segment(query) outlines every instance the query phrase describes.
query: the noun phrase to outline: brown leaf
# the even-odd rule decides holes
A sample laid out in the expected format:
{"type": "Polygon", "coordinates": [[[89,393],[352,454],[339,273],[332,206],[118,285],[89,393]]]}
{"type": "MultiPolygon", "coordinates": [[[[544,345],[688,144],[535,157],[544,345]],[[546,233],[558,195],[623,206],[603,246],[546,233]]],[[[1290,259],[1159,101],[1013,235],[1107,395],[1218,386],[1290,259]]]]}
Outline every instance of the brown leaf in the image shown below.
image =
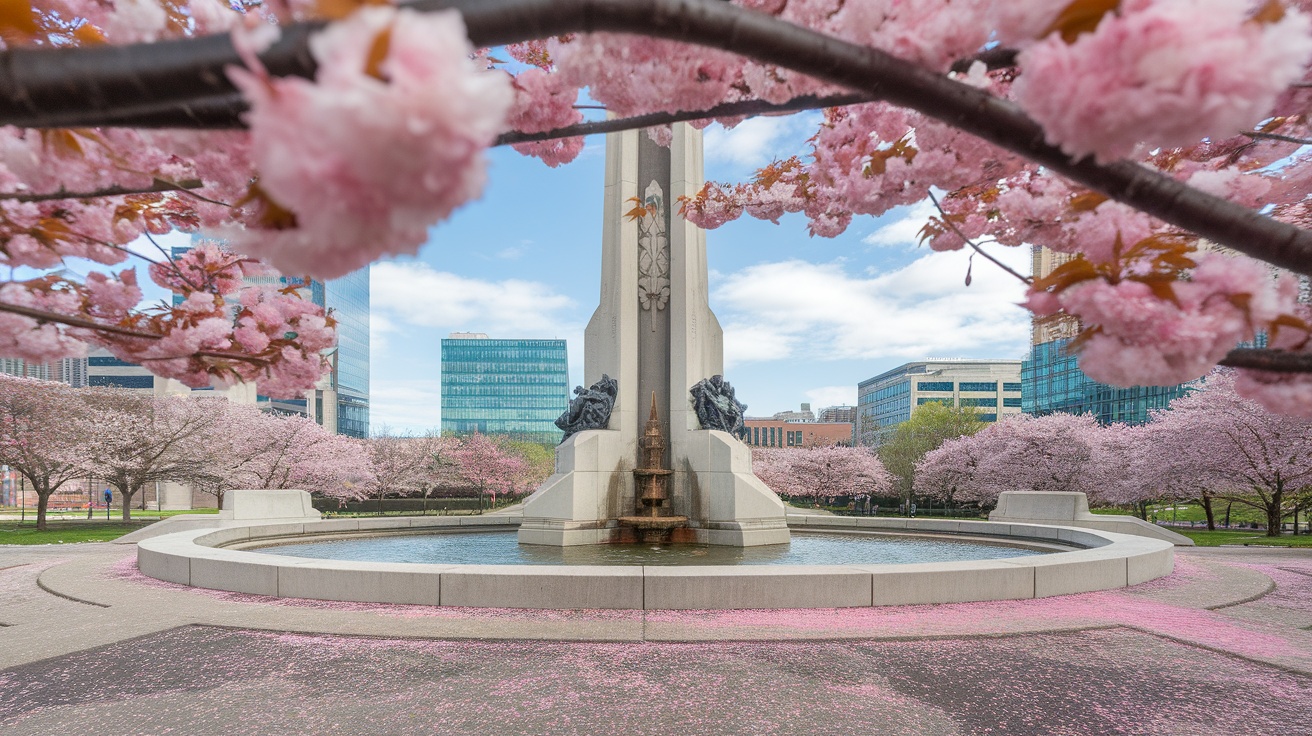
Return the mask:
{"type": "Polygon", "coordinates": [[[375,78],[385,82],[389,81],[381,68],[382,63],[386,60],[390,50],[391,28],[386,28],[378,34],[371,45],[366,58],[364,73],[375,78]]]}
{"type": "Polygon", "coordinates": [[[1058,16],[1054,21],[1039,37],[1043,38],[1054,32],[1059,32],[1063,40],[1068,44],[1073,43],[1080,35],[1093,32],[1106,14],[1119,11],[1120,0],[1073,0],[1058,16]]]}
{"type": "Polygon", "coordinates": [[[1269,0],[1250,17],[1249,21],[1261,25],[1277,23],[1285,17],[1285,7],[1277,0],[1269,0]]]}
{"type": "Polygon", "coordinates": [[[1069,199],[1069,206],[1072,211],[1077,212],[1084,212],[1091,211],[1104,202],[1108,201],[1108,197],[1099,193],[1091,191],[1087,191],[1080,194],[1074,195],[1069,199]]]}
{"type": "Polygon", "coordinates": [[[39,31],[38,20],[39,16],[28,0],[0,0],[0,36],[9,45],[20,45],[36,36],[39,31]]]}

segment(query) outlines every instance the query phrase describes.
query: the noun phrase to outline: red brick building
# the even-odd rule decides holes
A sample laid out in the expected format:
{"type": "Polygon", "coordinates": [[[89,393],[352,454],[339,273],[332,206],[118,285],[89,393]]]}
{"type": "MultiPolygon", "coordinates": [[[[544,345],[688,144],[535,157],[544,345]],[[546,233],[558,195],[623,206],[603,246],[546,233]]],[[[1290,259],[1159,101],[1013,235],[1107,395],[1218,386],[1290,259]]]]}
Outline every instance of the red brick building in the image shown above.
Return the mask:
{"type": "Polygon", "coordinates": [[[805,448],[838,444],[850,444],[852,439],[852,424],[845,422],[788,422],[772,419],[759,419],[747,418],[744,422],[745,426],[743,440],[748,445],[754,447],[801,447],[805,448]]]}

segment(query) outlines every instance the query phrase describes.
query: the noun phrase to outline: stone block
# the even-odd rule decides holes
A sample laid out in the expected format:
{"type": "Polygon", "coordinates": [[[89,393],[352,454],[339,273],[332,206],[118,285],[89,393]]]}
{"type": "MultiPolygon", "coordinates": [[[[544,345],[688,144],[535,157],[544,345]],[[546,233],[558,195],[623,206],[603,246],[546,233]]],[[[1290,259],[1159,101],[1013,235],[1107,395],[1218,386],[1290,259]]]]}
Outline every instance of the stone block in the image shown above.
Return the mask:
{"type": "Polygon", "coordinates": [[[856,520],[856,526],[861,529],[878,530],[901,531],[907,529],[908,525],[908,519],[897,517],[854,517],[856,520]]]}
{"type": "Polygon", "coordinates": [[[468,565],[444,571],[441,576],[441,606],[564,609],[641,609],[643,605],[643,569],[639,567],[609,567],[575,566],[569,567],[490,565],[468,565]]]}
{"type": "Polygon", "coordinates": [[[347,518],[345,519],[331,519],[314,522],[305,522],[305,529],[307,534],[324,534],[355,531],[359,529],[359,520],[354,518],[347,518]]]}
{"type": "Polygon", "coordinates": [[[258,558],[257,553],[219,552],[213,555],[196,555],[191,558],[190,584],[199,587],[259,595],[278,596],[278,564],[262,564],[249,558],[258,558]]]}
{"type": "Polygon", "coordinates": [[[410,527],[415,530],[456,527],[460,526],[462,517],[456,516],[423,516],[419,517],[410,517],[410,527]]]}
{"type": "Polygon", "coordinates": [[[645,567],[645,607],[649,610],[683,610],[781,608],[818,608],[870,606],[871,597],[871,573],[862,570],[833,566],[749,566],[732,568],[707,566],[703,567],[645,567]]]}
{"type": "Polygon", "coordinates": [[[440,598],[440,574],[446,567],[426,565],[406,565],[394,563],[358,563],[343,561],[323,561],[317,560],[280,565],[278,569],[278,594],[282,597],[310,598],[319,600],[373,602],[395,604],[438,605],[440,598]]]}
{"type": "Polygon", "coordinates": [[[955,520],[935,519],[920,519],[912,518],[907,520],[907,529],[910,531],[931,532],[948,533],[958,533],[960,530],[960,522],[955,520]]]}
{"type": "Polygon", "coordinates": [[[873,591],[872,602],[875,606],[1027,599],[1034,597],[1034,574],[1032,569],[988,561],[861,566],[873,574],[873,591]]]}
{"type": "Polygon", "coordinates": [[[223,507],[220,514],[224,518],[235,520],[289,519],[320,518],[320,513],[312,507],[309,493],[299,490],[269,489],[267,490],[230,490],[224,493],[223,507]]]}
{"type": "Polygon", "coordinates": [[[1033,569],[1035,597],[1039,598],[1123,587],[1127,585],[1127,572],[1125,558],[1114,550],[1082,550],[1074,552],[1061,553],[1039,557],[1023,558],[1017,561],[1003,560],[1003,564],[1021,564],[1033,569]]]}
{"type": "Polygon", "coordinates": [[[190,585],[190,561],[188,557],[167,551],[145,548],[138,546],[137,553],[138,567],[142,574],[165,581],[185,585],[190,585]]]}
{"type": "Polygon", "coordinates": [[[364,517],[357,519],[359,531],[364,531],[368,530],[373,531],[408,530],[411,526],[411,519],[408,517],[377,517],[373,518],[364,517]]]}
{"type": "Polygon", "coordinates": [[[1008,491],[1000,494],[997,507],[990,515],[991,520],[994,516],[1011,518],[1040,519],[1057,521],[1078,519],[1089,513],[1087,499],[1083,493],[1069,492],[1008,491]]]}
{"type": "Polygon", "coordinates": [[[698,543],[713,545],[749,547],[789,543],[791,536],[789,529],[783,528],[763,528],[759,529],[741,528],[695,529],[698,543]]]}
{"type": "Polygon", "coordinates": [[[1128,585],[1135,585],[1171,574],[1174,568],[1174,546],[1127,556],[1126,560],[1128,585]]]}
{"type": "Polygon", "coordinates": [[[481,527],[504,526],[513,526],[514,524],[507,518],[491,515],[478,515],[476,516],[467,516],[459,517],[459,526],[476,526],[481,527]]]}
{"type": "Polygon", "coordinates": [[[844,516],[822,516],[816,515],[811,518],[807,525],[810,528],[817,530],[824,527],[851,528],[858,527],[860,521],[859,517],[844,516]]]}
{"type": "Polygon", "coordinates": [[[803,514],[786,514],[786,523],[791,526],[806,526],[811,515],[803,514]]]}
{"type": "Polygon", "coordinates": [[[277,523],[275,524],[258,524],[247,527],[250,539],[254,540],[271,539],[292,536],[302,536],[305,532],[305,525],[301,523],[277,523]]]}
{"type": "Polygon", "coordinates": [[[244,542],[249,539],[250,527],[244,526],[222,528],[194,537],[194,543],[201,546],[210,547],[220,547],[230,544],[244,542]]]}

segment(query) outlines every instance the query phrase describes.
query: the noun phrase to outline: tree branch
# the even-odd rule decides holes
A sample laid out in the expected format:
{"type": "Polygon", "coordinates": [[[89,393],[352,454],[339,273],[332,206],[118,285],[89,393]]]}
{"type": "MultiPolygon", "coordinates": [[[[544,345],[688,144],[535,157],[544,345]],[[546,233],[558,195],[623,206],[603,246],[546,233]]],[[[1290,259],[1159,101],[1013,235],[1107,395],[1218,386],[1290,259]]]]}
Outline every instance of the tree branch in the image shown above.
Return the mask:
{"type": "Polygon", "coordinates": [[[1296,353],[1282,350],[1249,348],[1237,348],[1230,351],[1219,364],[1226,367],[1260,370],[1282,373],[1312,373],[1312,353],[1296,353]]]}
{"type": "Polygon", "coordinates": [[[1258,132],[1244,132],[1243,135],[1253,139],[1260,139],[1280,141],[1303,145],[1312,145],[1312,139],[1307,139],[1270,133],[1258,132]]]}
{"type": "Polygon", "coordinates": [[[971,247],[974,251],[1007,273],[1028,285],[1033,285],[1033,278],[1019,273],[986,252],[977,244],[965,235],[942,208],[936,196],[930,191],[928,195],[934,206],[940,214],[941,221],[945,223],[965,244],[971,247]]]}
{"type": "Polygon", "coordinates": [[[155,340],[162,339],[161,335],[124,328],[113,325],[107,325],[86,319],[42,310],[30,307],[0,302],[0,312],[6,312],[16,314],[34,319],[39,323],[52,323],[63,324],[68,326],[136,338],[151,339],[155,340]]]}
{"type": "Polygon", "coordinates": [[[182,191],[203,187],[203,182],[197,178],[173,182],[155,179],[149,187],[134,189],[112,185],[104,189],[87,192],[69,192],[62,190],[52,193],[0,193],[0,201],[15,201],[24,203],[62,200],[85,199],[125,195],[182,191]]]}
{"type": "MultiPolygon", "coordinates": [[[[419,10],[460,9],[473,44],[483,47],[572,33],[605,31],[657,37],[725,50],[764,63],[777,65],[921,113],[1022,156],[1089,189],[1230,248],[1295,272],[1312,275],[1312,233],[1260,215],[1255,211],[1189,187],[1130,160],[1098,165],[1091,157],[1076,161],[1046,141],[1044,129],[1014,104],[872,48],[841,41],[773,17],[714,0],[420,0],[409,6],[419,10]]],[[[94,126],[123,117],[125,110],[158,109],[188,101],[231,98],[234,89],[223,68],[241,63],[227,34],[138,45],[56,49],[9,49],[0,58],[0,124],[34,127],[94,126]]],[[[307,41],[322,23],[285,25],[280,39],[260,57],[271,75],[312,77],[316,68],[307,41]]]]}
{"type": "Polygon", "coordinates": [[[750,100],[727,103],[699,111],[661,112],[608,120],[587,122],[539,133],[507,132],[498,137],[494,145],[503,145],[534,141],[539,141],[644,128],[671,123],[722,117],[764,115],[873,102],[872,98],[859,94],[847,94],[822,97],[807,95],[798,97],[783,103],[772,103],[761,100],[750,100]]]}

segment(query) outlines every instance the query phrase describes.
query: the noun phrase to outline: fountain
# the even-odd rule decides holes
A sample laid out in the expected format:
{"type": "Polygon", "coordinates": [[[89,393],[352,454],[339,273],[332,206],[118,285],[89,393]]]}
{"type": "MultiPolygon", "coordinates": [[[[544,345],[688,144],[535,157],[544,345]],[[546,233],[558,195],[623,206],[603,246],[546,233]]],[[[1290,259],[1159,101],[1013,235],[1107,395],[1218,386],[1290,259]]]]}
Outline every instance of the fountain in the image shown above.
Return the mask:
{"type": "Polygon", "coordinates": [[[668,484],[672,471],[662,467],[667,444],[659,417],[656,398],[653,392],[649,416],[644,433],[639,442],[642,458],[640,466],[633,470],[638,504],[637,515],[618,517],[620,533],[612,540],[619,543],[641,542],[647,544],[689,543],[695,541],[695,536],[688,527],[688,517],[669,514],[666,506],[669,498],[668,484]]]}

